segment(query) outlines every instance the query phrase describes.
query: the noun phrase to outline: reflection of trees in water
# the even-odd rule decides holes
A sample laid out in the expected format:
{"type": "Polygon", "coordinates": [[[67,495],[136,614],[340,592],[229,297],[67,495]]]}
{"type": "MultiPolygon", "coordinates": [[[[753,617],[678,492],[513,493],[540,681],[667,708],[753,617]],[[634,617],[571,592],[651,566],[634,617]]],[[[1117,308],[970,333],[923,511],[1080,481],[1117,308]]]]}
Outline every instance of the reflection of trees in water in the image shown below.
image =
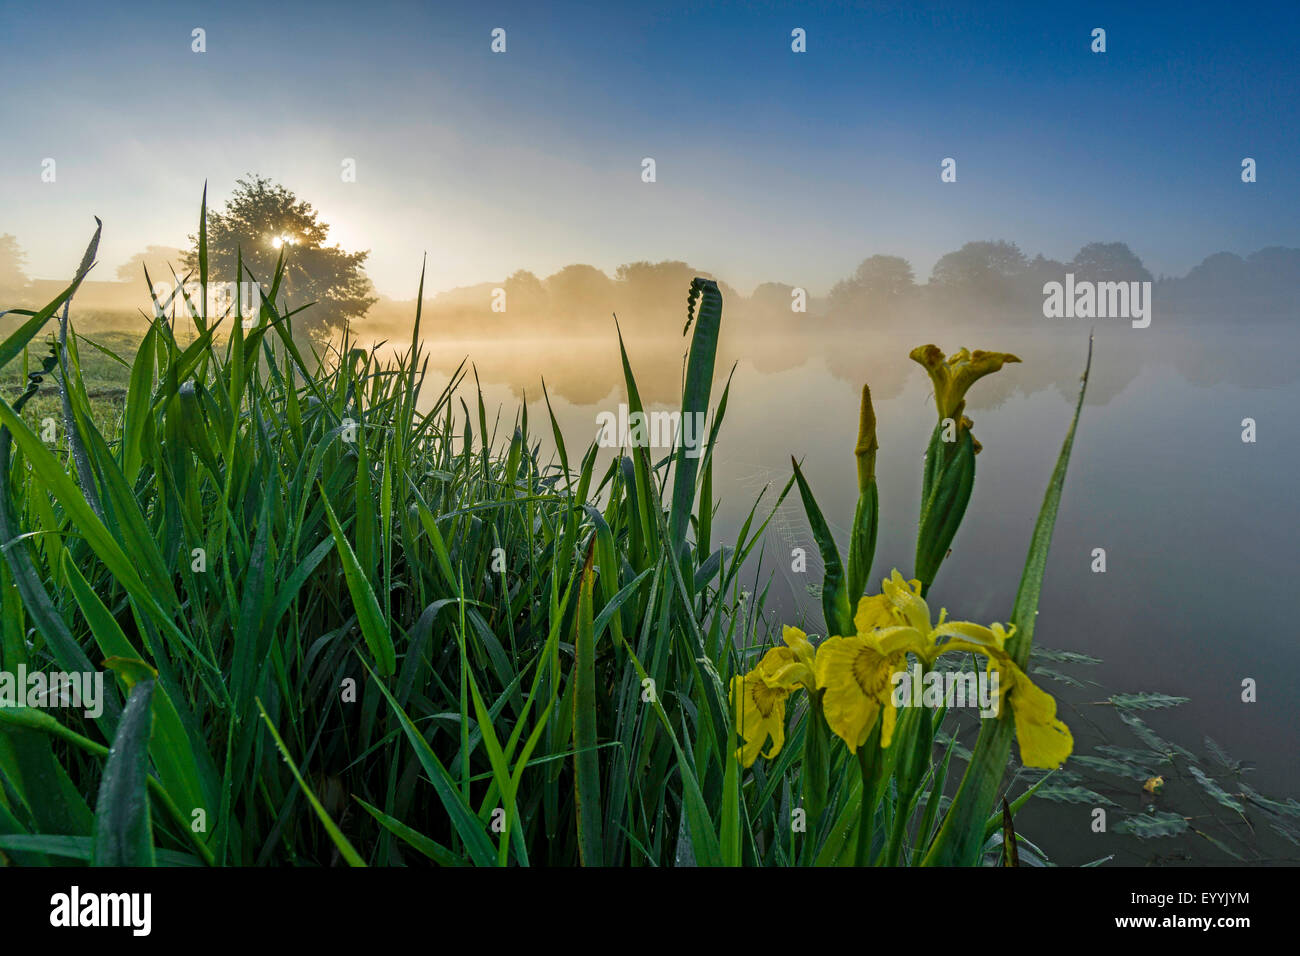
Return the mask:
{"type": "MultiPolygon", "coordinates": [[[[940,258],[927,281],[921,283],[905,258],[874,254],[819,298],[787,282],[763,282],[748,297],[723,282],[724,313],[717,366],[724,375],[728,359],[747,363],[761,375],[796,369],[822,359],[832,375],[856,388],[866,380],[881,400],[897,396],[916,373],[906,356],[912,347],[932,341],[950,352],[962,346],[1018,353],[1025,363],[976,392],[970,408],[992,408],[1012,394],[1054,389],[1068,398],[1074,393],[1090,324],[1097,326],[1099,349],[1088,404],[1107,404],[1152,363],[1170,364],[1192,384],[1274,385],[1296,380],[1288,350],[1249,340],[1294,335],[1298,308],[1294,278],[1300,265],[1300,249],[1267,248],[1244,258],[1226,252],[1209,257],[1184,277],[1155,277],[1124,242],[1089,242],[1068,263],[1026,254],[1014,242],[972,241],[940,258]],[[1068,272],[1081,282],[1153,282],[1153,328],[1135,331],[1124,319],[1057,320],[1043,318],[1044,283],[1063,280],[1068,272]]],[[[682,356],[690,343],[679,333],[685,318],[684,293],[692,276],[712,274],[677,260],[625,263],[612,277],[590,265],[573,264],[543,278],[521,269],[499,284],[491,282],[443,292],[426,301],[422,323],[431,345],[438,343],[437,368],[449,369],[468,352],[490,379],[513,386],[516,394],[545,375],[552,393],[579,404],[592,404],[623,388],[613,316],[617,315],[645,402],[675,407],[680,394],[682,356]],[[506,312],[493,312],[499,286],[506,292],[506,312]]],[[[385,300],[366,314],[365,325],[376,338],[409,336],[412,304],[385,300]]]]}
{"type": "MultiPolygon", "coordinates": [[[[970,394],[971,411],[993,410],[1014,395],[1054,390],[1067,400],[1074,396],[1087,348],[1088,325],[1082,322],[1032,331],[1001,326],[946,326],[935,321],[921,322],[908,334],[820,333],[805,335],[747,335],[740,321],[726,331],[726,320],[718,354],[719,382],[724,381],[732,362],[765,376],[823,362],[832,377],[856,389],[866,382],[879,402],[899,396],[910,382],[924,381],[924,374],[907,356],[912,347],[932,341],[951,353],[962,346],[1015,352],[1023,360],[970,394]]],[[[1259,325],[1227,333],[1202,329],[1154,331],[1102,326],[1097,329],[1096,350],[1087,401],[1092,407],[1108,404],[1148,367],[1168,366],[1194,386],[1270,387],[1295,382],[1300,375],[1293,357],[1297,336],[1274,325],[1259,325]]],[[[616,335],[602,337],[500,341],[427,341],[432,368],[448,374],[467,354],[478,365],[481,380],[508,386],[516,397],[539,390],[543,375],[551,394],[578,405],[594,405],[625,393],[616,335]]],[[[625,346],[645,404],[676,407],[680,398],[683,359],[690,342],[677,329],[658,339],[628,339],[625,346]]]]}

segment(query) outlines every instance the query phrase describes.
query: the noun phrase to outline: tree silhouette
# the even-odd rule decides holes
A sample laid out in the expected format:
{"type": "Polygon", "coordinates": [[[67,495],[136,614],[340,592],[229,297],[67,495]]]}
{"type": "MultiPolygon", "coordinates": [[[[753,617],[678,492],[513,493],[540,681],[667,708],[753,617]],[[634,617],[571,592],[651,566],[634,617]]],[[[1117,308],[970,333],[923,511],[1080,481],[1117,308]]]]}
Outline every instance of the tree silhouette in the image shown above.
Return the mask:
{"type": "Polygon", "coordinates": [[[1010,299],[1015,291],[1016,280],[1020,278],[1028,266],[1027,259],[1015,243],[999,240],[969,242],[956,251],[942,256],[935,265],[930,284],[945,291],[973,295],[991,302],[1010,299]]]}
{"type": "Polygon", "coordinates": [[[860,318],[863,312],[870,320],[890,316],[916,289],[912,267],[905,258],[888,255],[874,255],[860,263],[853,275],[835,284],[829,294],[830,309],[836,313],[855,313],[854,318],[860,318]]]}
{"type": "Polygon", "coordinates": [[[11,307],[13,303],[9,301],[12,297],[20,296],[26,288],[28,281],[24,268],[25,257],[14,236],[8,234],[0,235],[0,297],[0,309],[11,307]]]}
{"type": "MultiPolygon", "coordinates": [[[[369,251],[347,253],[337,245],[325,246],[329,226],[319,220],[310,203],[298,199],[293,192],[267,178],[252,176],[236,181],[236,187],[223,212],[208,212],[209,282],[228,282],[235,278],[237,254],[241,254],[245,270],[239,281],[248,281],[248,271],[267,289],[281,253],[286,261],[285,275],[278,297],[292,309],[315,303],[293,318],[295,331],[305,331],[314,338],[325,338],[352,318],[360,317],[376,300],[371,283],[362,270],[369,251]]],[[[191,236],[192,247],[186,258],[186,268],[197,271],[198,258],[197,237],[191,236]]]]}
{"type": "Polygon", "coordinates": [[[548,296],[552,315],[573,328],[590,328],[606,320],[615,306],[613,281],[602,271],[588,264],[569,264],[543,281],[548,296]]]}
{"type": "Polygon", "coordinates": [[[506,292],[508,309],[536,318],[546,314],[548,307],[548,296],[546,288],[535,274],[527,270],[518,270],[505,280],[504,288],[506,292]]]}
{"type": "Polygon", "coordinates": [[[1140,259],[1124,242],[1103,243],[1095,242],[1084,246],[1073,259],[1071,267],[1077,278],[1093,281],[1152,281],[1152,276],[1140,259]]]}

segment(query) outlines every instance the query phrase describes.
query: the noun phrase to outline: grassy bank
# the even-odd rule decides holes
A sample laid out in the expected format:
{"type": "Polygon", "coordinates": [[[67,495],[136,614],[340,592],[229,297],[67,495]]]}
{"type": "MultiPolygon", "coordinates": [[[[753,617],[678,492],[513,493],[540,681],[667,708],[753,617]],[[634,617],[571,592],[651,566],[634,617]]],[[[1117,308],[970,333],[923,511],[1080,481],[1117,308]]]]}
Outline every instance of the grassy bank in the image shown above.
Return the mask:
{"type": "MultiPolygon", "coordinates": [[[[1014,355],[914,352],[934,380],[938,418],[924,472],[913,581],[876,564],[875,416],[865,389],[857,457],[860,498],[844,556],[797,465],[777,500],[755,502],[735,541],[716,540],[712,452],[730,396],[713,381],[723,301],[710,280],[690,284],[682,414],[708,416],[703,456],[632,447],[597,472],[597,447],[570,448],[555,420],[493,422],[459,369],[438,389],[427,381],[418,310],[408,350],[387,361],[347,340],[319,355],[293,336],[293,315],[277,309],[278,269],[256,315],[198,316],[197,337],[158,320],[142,338],[78,335],[70,301],[95,255],[97,233],[70,288],[40,311],[21,313],[0,346],[5,388],[0,408],[1,673],[107,673],[102,711],[0,701],[0,861],[21,864],[343,865],[662,865],[969,864],[1039,856],[1013,827],[1014,813],[1070,754],[1070,734],[1027,672],[1043,571],[1074,432],[1072,422],[1040,515],[1008,627],[936,618],[925,601],[970,498],[978,447],[963,412],[965,389],[1014,355]],[[763,591],[741,580],[774,508],[796,487],[823,558],[821,641],[793,628],[767,634],[763,591]],[[950,733],[953,718],[944,705],[895,708],[857,668],[867,660],[878,677],[910,661],[938,671],[951,651],[1005,676],[1013,690],[968,751],[950,733]],[[1007,782],[1008,765],[1041,768],[1007,782]],[[539,428],[556,452],[542,457],[539,428]]],[[[642,407],[631,356],[621,364],[631,412],[642,407]]],[[[1168,816],[1144,825],[1178,833],[1168,816]]]]}
{"type": "MultiPolygon", "coordinates": [[[[190,346],[176,341],[165,321],[155,324],[131,358],[120,421],[90,393],[118,364],[71,333],[39,383],[5,407],[6,541],[32,530],[4,567],[4,666],[91,672],[102,659],[115,669],[103,714],[92,720],[73,710],[1,708],[0,848],[17,863],[104,857],[107,821],[133,812],[128,799],[110,816],[105,747],[148,756],[152,800],[133,804],[151,837],[115,855],[240,864],[366,862],[671,864],[684,854],[722,861],[710,814],[722,782],[727,726],[725,684],[756,615],[735,605],[737,571],[762,522],[725,550],[709,545],[708,508],[701,527],[692,496],[677,495],[664,513],[666,463],[624,458],[596,475],[594,447],[572,461],[557,429],[558,462],[542,462],[526,417],[498,434],[482,408],[450,407],[461,372],[423,409],[418,319],[408,354],[384,366],[348,344],[321,364],[301,351],[273,303],[277,275],[257,317],[234,316],[220,348],[212,325],[190,346]],[[141,694],[151,697],[152,724],[130,719],[141,694]],[[40,422],[57,418],[59,442],[41,441],[40,422]],[[63,381],[70,414],[44,389],[63,381]]],[[[704,306],[694,340],[692,408],[708,409],[719,310],[704,306]]],[[[13,360],[42,330],[59,329],[57,301],[5,340],[3,358],[13,360]]],[[[712,464],[699,462],[699,483],[708,488],[712,464]]]]}

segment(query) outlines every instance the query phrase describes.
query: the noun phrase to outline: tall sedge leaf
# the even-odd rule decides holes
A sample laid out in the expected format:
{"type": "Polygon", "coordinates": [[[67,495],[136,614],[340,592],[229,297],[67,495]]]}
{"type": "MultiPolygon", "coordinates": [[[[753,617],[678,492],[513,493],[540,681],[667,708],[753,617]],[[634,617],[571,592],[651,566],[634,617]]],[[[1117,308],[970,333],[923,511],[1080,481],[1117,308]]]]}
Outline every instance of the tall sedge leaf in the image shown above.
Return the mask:
{"type": "Polygon", "coordinates": [[[1024,670],[1027,666],[1037,619],[1037,610],[1045,574],[1047,559],[1079,418],[1086,393],[1092,360],[1093,340],[1091,336],[1073,417],[1052,475],[1035,525],[1027,558],[1018,589],[1010,621],[1015,627],[1015,633],[1007,640],[1007,648],[1018,665],[1024,670]]]}
{"type": "MultiPolygon", "coordinates": [[[[99,759],[106,759],[109,755],[109,748],[87,738],[64,726],[48,713],[38,708],[0,706],[0,767],[12,780],[11,769],[5,765],[6,751],[4,739],[6,733],[27,731],[58,738],[99,759]]],[[[95,820],[64,770],[50,755],[50,763],[57,772],[52,779],[41,779],[42,791],[48,796],[57,789],[76,813],[69,825],[58,823],[51,825],[42,824],[42,829],[48,832],[92,832],[95,820]]],[[[191,819],[182,813],[156,778],[147,775],[146,787],[178,830],[187,836],[202,859],[210,865],[214,863],[213,854],[190,828],[191,819]]],[[[34,808],[38,822],[42,820],[40,810],[48,804],[56,804],[56,799],[38,801],[34,808]]]]}
{"type": "MultiPolygon", "coordinates": [[[[87,673],[94,669],[89,659],[74,638],[46,589],[20,536],[10,492],[11,448],[11,430],[7,424],[0,428],[0,550],[9,569],[27,612],[38,626],[57,662],[66,670],[87,673]]],[[[114,733],[121,708],[118,698],[114,694],[106,696],[103,716],[106,737],[114,733]]],[[[0,420],[9,414],[21,433],[32,435],[6,402],[0,401],[0,420]]],[[[85,504],[74,484],[60,468],[58,472],[72,486],[66,491],[85,504]]],[[[53,460],[48,451],[41,447],[40,452],[53,460]]],[[[87,512],[92,520],[97,519],[87,506],[87,512]]]]}
{"type": "Polygon", "coordinates": [[[804,477],[798,464],[792,457],[791,462],[810,527],[823,561],[824,571],[822,601],[827,636],[853,634],[853,616],[844,569],[836,544],[808,483],[804,477]]]}
{"type": "Polygon", "coordinates": [[[123,476],[128,484],[133,485],[144,461],[144,438],[151,414],[150,395],[153,384],[154,360],[157,324],[151,325],[137,352],[132,366],[124,411],[122,443],[123,476]]]}
{"type": "MultiPolygon", "coordinates": [[[[722,297],[715,280],[695,278],[690,288],[687,329],[691,321],[691,311],[698,299],[698,314],[691,343],[681,410],[681,428],[684,436],[687,430],[687,422],[703,422],[708,409],[722,314],[722,297]]],[[[693,506],[700,448],[688,449],[683,439],[677,449],[670,523],[671,540],[675,556],[684,540],[693,506]]],[[[703,439],[702,428],[696,428],[693,433],[697,442],[703,439]]]]}
{"type": "Polygon", "coordinates": [[[461,858],[447,848],[354,795],[353,799],[387,830],[397,836],[417,851],[441,866],[458,867],[463,865],[461,858]]]}
{"type": "Polygon", "coordinates": [[[580,858],[584,866],[602,866],[601,793],[597,729],[595,673],[595,641],[592,614],[594,580],[593,563],[596,543],[594,535],[587,554],[582,577],[575,634],[574,680],[575,684],[573,732],[576,812],[580,858]]]}
{"type": "MultiPolygon", "coordinates": [[[[701,866],[723,866],[723,859],[717,833],[714,829],[696,771],[689,756],[682,747],[666,711],[658,695],[653,695],[649,703],[666,733],[676,756],[683,783],[682,801],[684,805],[686,825],[695,859],[701,866]]],[[[649,675],[637,656],[625,642],[625,648],[641,682],[649,680],[649,675]]]]}
{"type": "Polygon", "coordinates": [[[208,263],[207,208],[206,204],[207,194],[207,182],[205,181],[202,195],[198,242],[198,263],[201,293],[200,307],[203,324],[206,329],[209,317],[207,311],[208,263]]]}
{"type": "Polygon", "coordinates": [[[321,492],[326,515],[344,568],[345,576],[364,639],[375,661],[379,674],[384,677],[391,677],[396,671],[396,656],[391,634],[372,588],[342,530],[331,506],[323,486],[321,492]]]}
{"type": "MultiPolygon", "coordinates": [[[[150,751],[164,786],[181,805],[191,809],[205,806],[203,776],[193,747],[184,729],[179,712],[162,686],[154,686],[155,726],[150,751]]],[[[70,589],[103,656],[129,659],[141,656],[77,567],[69,553],[64,552],[63,571],[70,589]]]]}
{"type": "Polygon", "coordinates": [[[473,702],[481,740],[488,754],[495,785],[502,798],[505,816],[504,827],[498,849],[498,862],[500,866],[506,866],[511,837],[516,835],[519,828],[516,818],[515,796],[506,756],[501,746],[492,723],[491,712],[484,702],[472,673],[466,673],[473,702]]]}
{"type": "Polygon", "coordinates": [[[121,546],[88,504],[77,484],[67,473],[62,464],[6,402],[0,400],[0,421],[12,434],[40,481],[62,505],[76,527],[118,581],[129,591],[143,599],[144,607],[157,606],[133,563],[128,559],[121,546]]]}
{"type": "Polygon", "coordinates": [[[333,842],[349,865],[355,867],[365,867],[365,862],[337,826],[305,781],[259,698],[256,703],[269,730],[276,746],[298,785],[306,797],[333,842]]]}
{"type": "Polygon", "coordinates": [[[146,680],[135,684],[122,715],[105,767],[96,804],[92,864],[96,866],[153,866],[155,861],[147,790],[148,750],[152,729],[152,701],[154,681],[146,680]]]}
{"type": "Polygon", "coordinates": [[[446,810],[457,833],[464,842],[472,860],[476,865],[491,867],[497,864],[497,854],[480,821],[462,798],[455,782],[422,735],[383,683],[377,680],[376,685],[390,705],[403,731],[415,750],[417,758],[446,810]]]}
{"type": "MultiPolygon", "coordinates": [[[[656,520],[650,499],[653,480],[645,455],[632,454],[635,483],[635,499],[639,507],[635,511],[636,522],[631,528],[634,552],[634,556],[644,552],[655,535],[656,520]]],[[[629,415],[643,413],[643,406],[635,378],[620,330],[618,330],[620,356],[628,399],[629,415]]],[[[570,540],[576,531],[576,526],[569,534],[570,540]]],[[[578,493],[581,499],[581,486],[578,493]]]]}
{"type": "Polygon", "coordinates": [[[729,726],[727,735],[728,751],[721,756],[725,763],[719,833],[719,845],[723,864],[732,867],[742,866],[742,852],[741,829],[743,813],[740,786],[741,765],[737,752],[739,744],[734,726],[729,726]]]}

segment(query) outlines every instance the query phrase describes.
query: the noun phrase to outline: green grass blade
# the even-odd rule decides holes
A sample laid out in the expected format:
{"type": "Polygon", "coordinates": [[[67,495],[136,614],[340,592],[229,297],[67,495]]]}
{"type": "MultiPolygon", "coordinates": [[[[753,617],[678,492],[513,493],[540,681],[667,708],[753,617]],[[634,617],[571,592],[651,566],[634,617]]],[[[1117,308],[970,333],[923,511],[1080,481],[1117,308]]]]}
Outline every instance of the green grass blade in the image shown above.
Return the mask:
{"type": "Polygon", "coordinates": [[[154,866],[155,860],[147,790],[148,750],[152,729],[152,702],[154,681],[146,680],[135,684],[125,707],[105,766],[96,806],[92,863],[96,866],[154,866]]]}
{"type": "Polygon", "coordinates": [[[575,634],[574,680],[575,684],[573,730],[576,810],[580,859],[585,866],[602,866],[603,846],[601,812],[601,787],[597,729],[595,671],[595,639],[592,615],[594,580],[593,564],[596,542],[593,536],[587,555],[582,577],[575,634]]]}
{"type": "Polygon", "coordinates": [[[263,720],[270,732],[276,746],[298,785],[306,797],[333,842],[349,865],[355,867],[366,867],[365,862],[333,821],[303,778],[288,750],[266,711],[259,697],[256,702],[263,720]]]}
{"type": "Polygon", "coordinates": [[[402,708],[381,681],[376,680],[376,685],[387,700],[415,751],[418,759],[449,815],[458,834],[465,843],[473,862],[479,866],[496,866],[497,852],[479,820],[461,797],[456,783],[402,708]]]}
{"type": "Polygon", "coordinates": [[[456,867],[463,865],[461,859],[445,847],[428,837],[409,827],[358,797],[352,797],[359,804],[386,829],[428,858],[441,866],[456,867]]]}
{"type": "Polygon", "coordinates": [[[390,677],[396,672],[396,654],[392,637],[371,585],[346,538],[330,504],[325,489],[321,486],[322,501],[344,570],[347,583],[364,639],[375,661],[378,672],[382,677],[390,677]]]}

